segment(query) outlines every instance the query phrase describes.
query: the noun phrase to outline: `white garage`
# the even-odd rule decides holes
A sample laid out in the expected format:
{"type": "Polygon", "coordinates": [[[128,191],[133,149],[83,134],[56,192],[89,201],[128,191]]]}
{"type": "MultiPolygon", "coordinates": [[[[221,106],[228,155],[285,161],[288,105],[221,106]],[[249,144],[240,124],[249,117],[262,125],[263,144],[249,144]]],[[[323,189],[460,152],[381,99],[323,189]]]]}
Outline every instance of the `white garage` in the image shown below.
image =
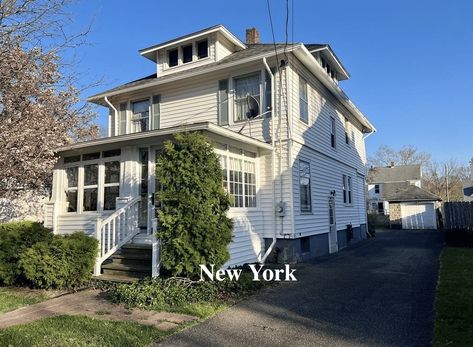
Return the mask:
{"type": "Polygon", "coordinates": [[[400,203],[401,212],[402,228],[405,229],[437,229],[437,224],[435,204],[434,202],[412,202],[408,203],[400,203]]]}

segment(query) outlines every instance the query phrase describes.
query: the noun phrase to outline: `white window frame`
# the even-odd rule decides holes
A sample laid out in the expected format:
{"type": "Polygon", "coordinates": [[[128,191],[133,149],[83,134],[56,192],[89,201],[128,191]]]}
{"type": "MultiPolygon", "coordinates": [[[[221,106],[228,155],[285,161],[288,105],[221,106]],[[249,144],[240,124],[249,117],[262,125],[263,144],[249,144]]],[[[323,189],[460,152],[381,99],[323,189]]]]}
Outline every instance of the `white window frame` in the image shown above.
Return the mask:
{"type": "Polygon", "coordinates": [[[345,206],[353,206],[353,181],[352,176],[344,174],[342,176],[342,194],[343,202],[345,206]]]}
{"type": "Polygon", "coordinates": [[[309,122],[309,91],[308,82],[303,77],[299,76],[299,120],[308,126],[309,122]],[[306,106],[306,118],[305,120],[302,116],[302,110],[301,106],[304,102],[306,106]],[[304,100],[301,96],[301,88],[302,84],[304,85],[305,93],[305,98],[304,100]]]}
{"type": "Polygon", "coordinates": [[[151,122],[152,114],[151,116],[152,108],[152,97],[147,97],[149,98],[145,98],[133,100],[130,101],[130,119],[129,123],[130,125],[130,129],[129,133],[138,133],[146,131],[149,131],[151,128],[151,122]],[[133,110],[133,104],[136,103],[144,102],[147,101],[148,103],[148,117],[142,117],[135,118],[135,114],[133,110]],[[137,131],[135,122],[136,122],[142,119],[146,119],[147,118],[148,120],[147,129],[143,131],[144,130],[141,130],[137,131]]]}
{"type": "Polygon", "coordinates": [[[331,148],[335,149],[337,148],[337,144],[336,127],[336,119],[334,116],[330,116],[330,144],[331,148]],[[332,135],[333,137],[333,146],[332,143],[332,135]]]}
{"type": "MultiPolygon", "coordinates": [[[[259,192],[259,168],[258,153],[253,150],[246,150],[242,149],[240,154],[235,153],[230,150],[228,145],[225,145],[226,149],[215,148],[215,152],[219,157],[222,164],[222,160],[226,160],[226,165],[227,179],[226,186],[224,185],[225,190],[230,194],[230,177],[229,173],[230,169],[230,158],[241,161],[242,175],[242,193],[243,207],[237,207],[231,206],[230,209],[232,211],[257,211],[260,209],[259,192]],[[254,173],[255,177],[255,206],[250,207],[246,206],[246,201],[245,187],[246,183],[245,178],[245,161],[250,163],[254,165],[255,171],[254,173]],[[254,153],[256,157],[245,155],[245,151],[254,153]]],[[[225,169],[223,165],[222,165],[222,169],[225,169]]],[[[231,147],[236,148],[235,145],[231,147]]]]}
{"type": "Polygon", "coordinates": [[[351,125],[347,117],[345,117],[345,142],[347,146],[349,146],[351,141],[350,138],[350,133],[349,133],[351,126],[349,125],[351,125]]]}
{"type": "Polygon", "coordinates": [[[247,121],[247,118],[237,120],[236,117],[237,112],[236,111],[237,100],[236,95],[236,80],[258,76],[259,82],[259,109],[260,107],[259,113],[262,113],[261,107],[262,109],[263,95],[264,91],[263,90],[263,75],[262,77],[263,72],[262,70],[258,70],[253,72],[241,75],[234,76],[230,79],[231,81],[232,101],[233,99],[232,106],[233,104],[232,110],[231,117],[233,124],[241,123],[247,121]]]}
{"type": "Polygon", "coordinates": [[[299,205],[301,213],[311,213],[312,211],[312,187],[311,166],[309,161],[299,159],[298,171],[299,183],[299,205]],[[308,168],[309,172],[308,171],[309,177],[309,182],[308,187],[309,193],[308,198],[309,196],[309,208],[305,209],[302,208],[302,197],[300,194],[301,186],[301,165],[302,163],[306,164],[308,168]]]}
{"type": "Polygon", "coordinates": [[[68,189],[66,186],[67,178],[66,169],[72,167],[78,167],[77,201],[77,212],[67,212],[67,199],[64,195],[64,205],[63,212],[67,214],[95,214],[105,212],[111,212],[112,210],[103,210],[104,196],[104,186],[119,186],[119,191],[121,188],[121,183],[123,179],[123,167],[121,157],[121,155],[114,156],[103,158],[103,150],[100,153],[100,158],[91,160],[81,160],[77,162],[63,164],[62,175],[63,173],[64,191],[65,193],[68,189]],[[118,184],[116,183],[105,184],[105,162],[109,162],[112,161],[116,161],[120,162],[120,176],[118,184]],[[93,211],[84,211],[83,205],[84,189],[91,188],[97,187],[97,210],[93,211]],[[98,164],[98,180],[96,185],[84,185],[84,165],[98,164]]]}

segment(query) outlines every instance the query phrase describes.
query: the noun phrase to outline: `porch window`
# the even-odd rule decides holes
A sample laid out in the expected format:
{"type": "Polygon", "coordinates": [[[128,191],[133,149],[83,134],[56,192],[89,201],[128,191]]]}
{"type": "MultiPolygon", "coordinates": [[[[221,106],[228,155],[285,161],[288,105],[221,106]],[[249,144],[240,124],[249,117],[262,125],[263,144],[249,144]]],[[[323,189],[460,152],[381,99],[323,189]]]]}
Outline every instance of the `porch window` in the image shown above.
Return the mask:
{"type": "Polygon", "coordinates": [[[88,165],[84,165],[84,180],[83,201],[83,211],[97,211],[98,186],[98,164],[92,164],[88,165]]]}
{"type": "Polygon", "coordinates": [[[71,167],[66,169],[66,181],[67,179],[66,187],[67,185],[66,192],[67,212],[77,212],[78,187],[78,167],[71,167]]]}
{"type": "Polygon", "coordinates": [[[249,95],[253,97],[258,101],[259,105],[261,105],[260,90],[260,73],[258,73],[243,77],[235,78],[234,80],[235,98],[235,102],[234,121],[242,121],[247,119],[247,114],[249,111],[249,106],[247,100],[247,96],[249,95]]]}
{"type": "Polygon", "coordinates": [[[105,162],[104,165],[105,170],[104,189],[104,210],[116,210],[116,198],[119,197],[119,190],[120,168],[120,161],[112,161],[110,162],[105,162]]]}
{"type": "Polygon", "coordinates": [[[311,212],[311,197],[310,168],[310,164],[307,162],[299,160],[299,175],[300,197],[300,207],[302,212],[311,212]]]}
{"type": "Polygon", "coordinates": [[[257,203],[256,194],[257,190],[256,185],[256,161],[255,163],[256,154],[245,151],[243,155],[240,155],[225,151],[221,155],[219,150],[218,152],[223,175],[223,186],[233,197],[233,202],[232,207],[245,208],[253,208],[257,207],[257,203]]]}
{"type": "Polygon", "coordinates": [[[120,175],[120,162],[118,159],[121,153],[120,149],[115,149],[102,152],[96,152],[75,156],[73,161],[67,157],[64,158],[65,168],[65,198],[67,205],[66,212],[76,213],[114,210],[116,207],[116,199],[119,195],[120,175]]]}
{"type": "Polygon", "coordinates": [[[132,132],[141,132],[149,130],[149,107],[150,105],[149,100],[143,100],[141,101],[133,102],[132,105],[132,132]]]}

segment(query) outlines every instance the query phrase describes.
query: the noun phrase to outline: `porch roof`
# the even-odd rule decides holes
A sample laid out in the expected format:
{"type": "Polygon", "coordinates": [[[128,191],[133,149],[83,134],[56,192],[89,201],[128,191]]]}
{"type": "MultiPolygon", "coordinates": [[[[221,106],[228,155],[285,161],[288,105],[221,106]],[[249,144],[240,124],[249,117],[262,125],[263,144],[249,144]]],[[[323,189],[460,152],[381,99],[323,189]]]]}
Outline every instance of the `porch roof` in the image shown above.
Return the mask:
{"type": "Polygon", "coordinates": [[[134,144],[139,144],[144,143],[154,138],[161,137],[168,137],[173,134],[182,132],[195,131],[205,131],[209,133],[250,145],[265,150],[271,150],[273,149],[272,145],[215,124],[210,122],[199,122],[201,123],[186,124],[167,128],[135,133],[96,139],[88,141],[80,142],[60,147],[55,150],[56,153],[60,153],[70,151],[79,151],[81,152],[92,147],[101,146],[111,147],[119,145],[134,144]]]}

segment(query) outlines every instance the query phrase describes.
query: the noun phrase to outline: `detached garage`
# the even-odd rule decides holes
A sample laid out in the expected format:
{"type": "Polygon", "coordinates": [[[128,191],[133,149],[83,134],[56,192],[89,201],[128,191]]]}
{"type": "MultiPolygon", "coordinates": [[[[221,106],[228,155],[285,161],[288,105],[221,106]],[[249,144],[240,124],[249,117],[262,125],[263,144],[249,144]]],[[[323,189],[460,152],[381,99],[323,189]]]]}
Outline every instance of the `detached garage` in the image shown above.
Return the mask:
{"type": "Polygon", "coordinates": [[[384,185],[384,197],[389,203],[389,217],[391,228],[404,229],[437,229],[437,209],[441,200],[439,197],[417,186],[402,182],[404,183],[389,183],[384,185]]]}

